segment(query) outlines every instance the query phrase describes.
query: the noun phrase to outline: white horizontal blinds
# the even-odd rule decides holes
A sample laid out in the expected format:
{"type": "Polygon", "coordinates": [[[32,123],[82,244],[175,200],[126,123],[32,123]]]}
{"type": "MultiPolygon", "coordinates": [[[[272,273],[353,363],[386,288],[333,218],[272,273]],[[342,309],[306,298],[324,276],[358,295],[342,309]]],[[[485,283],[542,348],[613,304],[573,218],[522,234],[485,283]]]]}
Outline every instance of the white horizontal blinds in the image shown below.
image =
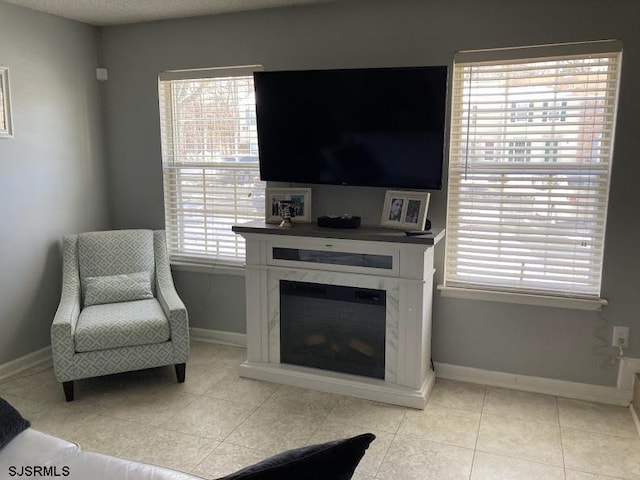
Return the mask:
{"type": "Polygon", "coordinates": [[[484,61],[454,61],[448,195],[447,238],[445,276],[446,286],[582,297],[599,297],[617,94],[620,51],[600,53],[484,61]]]}
{"type": "Polygon", "coordinates": [[[243,263],[245,256],[245,241],[231,231],[233,225],[264,217],[264,183],[259,180],[258,154],[253,79],[251,73],[204,71],[209,77],[200,71],[171,72],[161,75],[159,80],[166,230],[172,260],[204,261],[220,263],[243,263]]]}

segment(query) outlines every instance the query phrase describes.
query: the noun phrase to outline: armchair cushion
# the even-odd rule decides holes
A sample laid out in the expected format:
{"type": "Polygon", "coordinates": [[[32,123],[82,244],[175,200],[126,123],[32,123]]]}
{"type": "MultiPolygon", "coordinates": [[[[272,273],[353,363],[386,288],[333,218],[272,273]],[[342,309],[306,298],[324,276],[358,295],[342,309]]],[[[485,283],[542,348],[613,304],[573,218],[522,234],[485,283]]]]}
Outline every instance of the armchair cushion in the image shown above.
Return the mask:
{"type": "Polygon", "coordinates": [[[77,324],[75,334],[75,352],[87,352],[131,346],[162,343],[168,341],[171,335],[169,324],[160,304],[155,298],[142,300],[89,306],[81,311],[77,324]]]}
{"type": "Polygon", "coordinates": [[[106,276],[90,277],[86,278],[83,285],[84,291],[84,306],[133,301],[138,300],[153,298],[151,286],[151,278],[149,272],[136,272],[134,273],[106,276]]]}

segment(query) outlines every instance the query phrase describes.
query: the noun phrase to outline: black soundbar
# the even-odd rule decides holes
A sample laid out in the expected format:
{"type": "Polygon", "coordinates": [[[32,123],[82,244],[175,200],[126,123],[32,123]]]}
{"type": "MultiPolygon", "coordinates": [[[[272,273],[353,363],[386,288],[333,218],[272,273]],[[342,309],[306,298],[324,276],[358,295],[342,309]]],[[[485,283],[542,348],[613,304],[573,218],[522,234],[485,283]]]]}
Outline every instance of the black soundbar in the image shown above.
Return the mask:
{"type": "Polygon", "coordinates": [[[339,216],[324,216],[318,217],[317,222],[318,227],[331,228],[338,228],[349,229],[358,228],[361,223],[361,216],[341,215],[339,216]]]}

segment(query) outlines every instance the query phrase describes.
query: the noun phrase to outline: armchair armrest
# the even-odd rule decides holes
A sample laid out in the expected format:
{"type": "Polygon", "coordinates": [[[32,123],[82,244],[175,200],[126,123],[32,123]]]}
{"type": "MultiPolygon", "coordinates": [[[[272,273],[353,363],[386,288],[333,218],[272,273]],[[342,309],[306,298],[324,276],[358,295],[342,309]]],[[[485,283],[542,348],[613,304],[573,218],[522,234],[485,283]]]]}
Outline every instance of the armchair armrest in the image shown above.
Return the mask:
{"type": "Polygon", "coordinates": [[[61,298],[51,328],[51,340],[54,369],[57,379],[62,382],[73,380],[73,356],[75,352],[73,336],[81,308],[81,300],[77,253],[77,235],[68,235],[63,238],[63,276],[61,298]]]}
{"type": "Polygon", "coordinates": [[[188,314],[184,304],[176,292],[172,277],[166,245],[166,240],[165,231],[154,231],[154,241],[157,297],[169,322],[171,333],[171,338],[174,345],[175,363],[185,363],[189,352],[189,337],[188,314]]]}

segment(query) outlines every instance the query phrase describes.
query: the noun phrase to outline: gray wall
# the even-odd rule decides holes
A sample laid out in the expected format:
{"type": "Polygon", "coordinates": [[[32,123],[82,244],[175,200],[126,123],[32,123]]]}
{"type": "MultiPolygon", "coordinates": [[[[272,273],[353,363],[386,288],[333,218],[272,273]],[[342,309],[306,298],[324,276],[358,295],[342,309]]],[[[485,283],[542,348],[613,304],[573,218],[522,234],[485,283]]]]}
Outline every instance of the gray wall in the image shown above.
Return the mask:
{"type": "Polygon", "coordinates": [[[61,259],[59,245],[62,236],[67,233],[107,227],[108,223],[101,95],[95,76],[98,47],[97,29],[91,27],[0,2],[0,65],[9,67],[14,130],[14,139],[0,139],[0,219],[0,364],[22,356],[49,345],[50,326],[59,300],[61,280],[61,259]]]}
{"type": "MultiPolygon", "coordinates": [[[[640,4],[635,0],[536,1],[477,0],[366,0],[106,28],[103,32],[105,62],[111,76],[106,88],[106,112],[114,220],[117,227],[163,227],[159,121],[157,102],[157,73],[167,69],[260,64],[266,69],[288,69],[449,64],[457,50],[616,38],[625,43],[624,61],[604,270],[603,294],[612,304],[602,313],[445,298],[435,293],[433,336],[433,356],[435,361],[500,371],[606,385],[615,385],[616,371],[599,366],[612,349],[605,346],[611,334],[609,325],[631,325],[633,346],[627,354],[640,358],[640,316],[635,312],[638,283],[634,278],[640,267],[637,189],[640,168],[636,158],[640,145],[636,127],[640,112],[640,36],[637,21],[640,16],[640,4]]],[[[176,279],[178,289],[187,299],[193,326],[244,332],[244,287],[237,277],[180,272],[176,279]]],[[[350,213],[362,215],[364,223],[378,224],[384,189],[313,186],[313,214],[342,213],[348,204],[350,213]]],[[[445,226],[446,191],[433,193],[429,216],[436,226],[445,226]]],[[[438,277],[441,281],[443,246],[438,247],[438,277]]]]}

